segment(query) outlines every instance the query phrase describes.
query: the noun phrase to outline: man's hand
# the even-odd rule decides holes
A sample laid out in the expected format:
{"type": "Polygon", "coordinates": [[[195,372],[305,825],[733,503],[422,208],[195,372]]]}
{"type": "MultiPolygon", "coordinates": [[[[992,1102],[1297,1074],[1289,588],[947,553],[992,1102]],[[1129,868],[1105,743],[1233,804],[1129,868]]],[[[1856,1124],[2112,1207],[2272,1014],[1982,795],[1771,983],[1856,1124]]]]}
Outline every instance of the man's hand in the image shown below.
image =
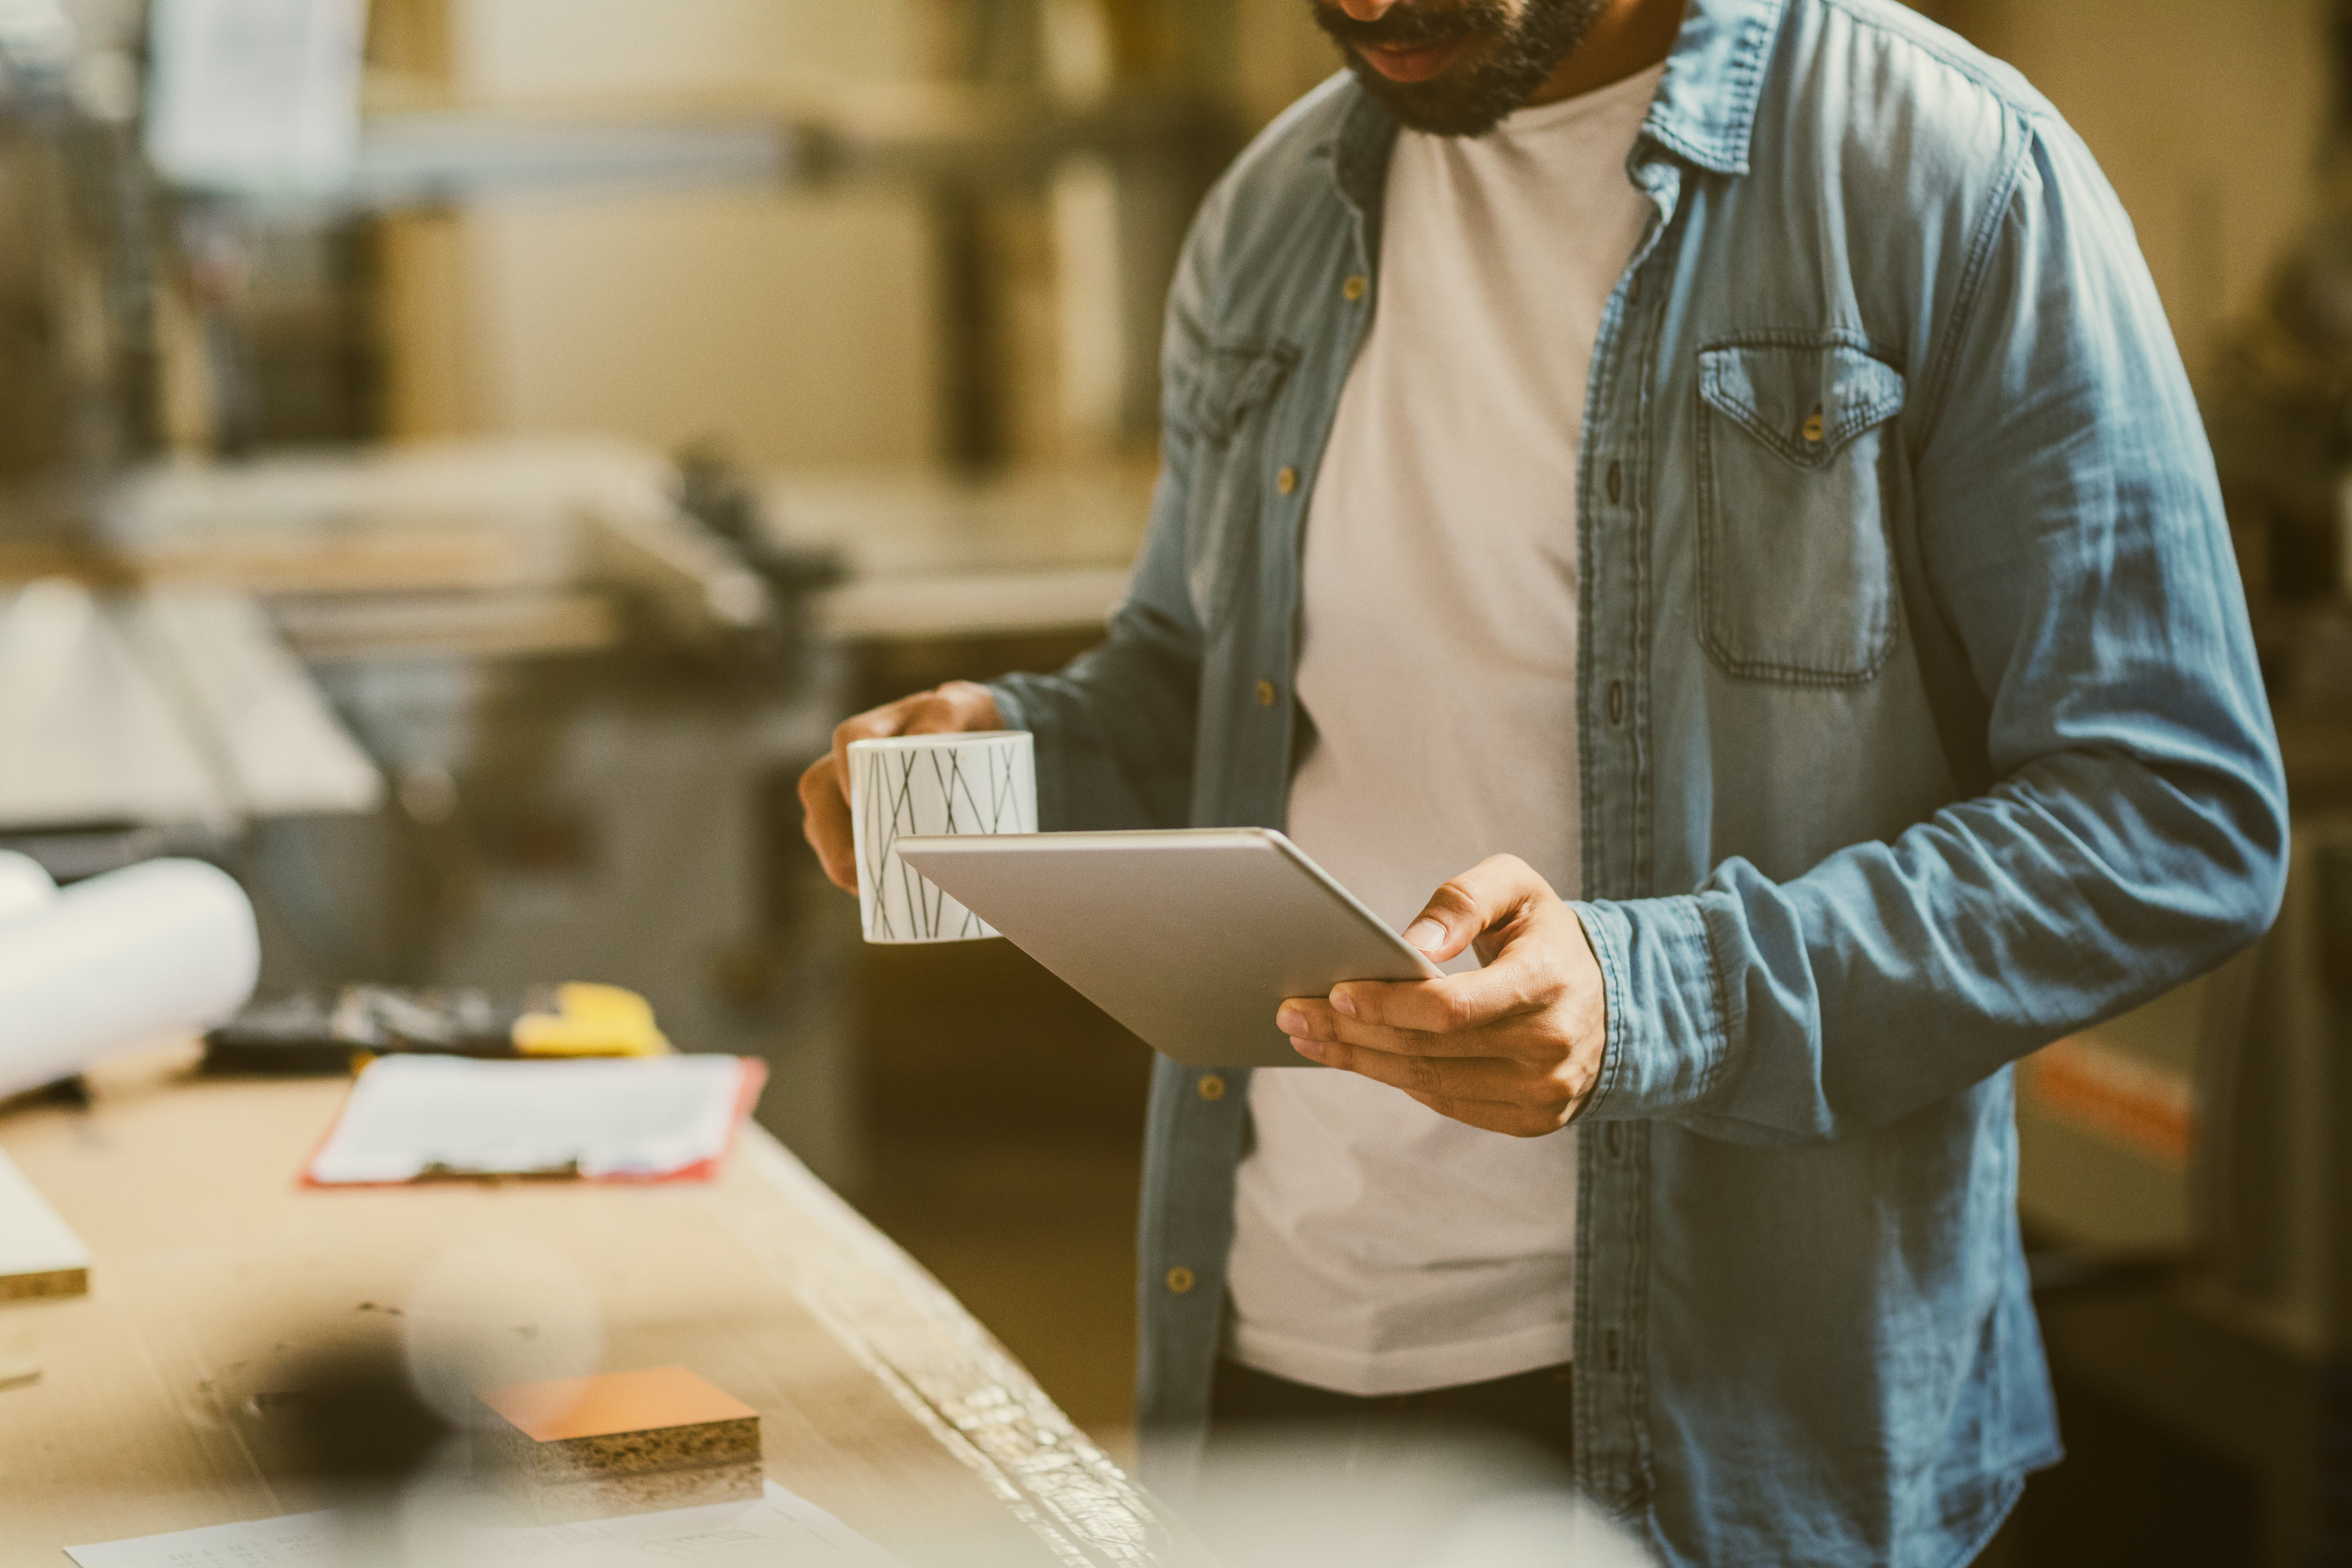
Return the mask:
{"type": "Polygon", "coordinates": [[[1607,1013],[1602,976],[1580,921],[1539,875],[1517,858],[1499,855],[1442,886],[1403,935],[1439,963],[1475,944],[1485,968],[1419,983],[1349,982],[1334,988],[1328,999],[1297,998],[1283,1003],[1276,1022],[1300,1052],[1313,1060],[1392,1085],[1441,1114],[1475,1127],[1528,1138],[1565,1126],[1596,1083],[1606,1041],[1607,1013]]]}
{"type": "Polygon", "coordinates": [[[831,882],[853,893],[857,888],[853,830],[848,798],[847,749],[854,741],[903,735],[989,731],[1003,728],[1001,716],[990,689],[973,682],[955,681],[850,718],[835,729],[831,753],[808,767],[797,785],[804,811],[803,831],[831,882]]]}

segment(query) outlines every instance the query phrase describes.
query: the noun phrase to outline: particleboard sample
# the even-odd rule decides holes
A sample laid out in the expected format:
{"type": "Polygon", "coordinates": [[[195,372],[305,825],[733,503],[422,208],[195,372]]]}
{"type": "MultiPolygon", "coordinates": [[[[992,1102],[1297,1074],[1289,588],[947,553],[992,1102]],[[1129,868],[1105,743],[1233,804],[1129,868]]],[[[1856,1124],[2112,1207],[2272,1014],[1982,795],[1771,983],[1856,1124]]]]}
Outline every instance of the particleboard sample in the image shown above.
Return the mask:
{"type": "Polygon", "coordinates": [[[507,1474],[499,1479],[508,1498],[536,1523],[553,1524],[617,1518],[629,1514],[665,1511],[759,1498],[766,1479],[760,1463],[756,1461],[559,1479],[507,1474]]]}
{"type": "Polygon", "coordinates": [[[527,1467],[543,1472],[615,1474],[757,1459],[760,1454],[758,1413],[683,1367],[674,1366],[503,1386],[485,1391],[478,1397],[505,1422],[527,1467]]]}
{"type": "Polygon", "coordinates": [[[478,1395],[499,1420],[475,1436],[477,1463],[541,1522],[567,1521],[758,1498],[763,1486],[758,1413],[682,1367],[674,1366],[506,1385],[478,1395]]]}
{"type": "Polygon", "coordinates": [[[31,1331],[42,1380],[0,1395],[0,1568],[55,1568],[63,1546],[304,1511],[336,1500],[331,1484],[285,1458],[307,1372],[326,1358],[398,1357],[411,1287],[451,1246],[512,1237],[561,1256],[596,1298],[606,1366],[688,1364],[758,1411],[766,1473],[915,1567],[1005,1563],[1144,1565],[1198,1561],[1177,1530],[947,1293],[758,1128],[748,1128],[716,1182],[666,1187],[519,1182],[316,1192],[294,1182],[348,1089],[347,1079],[202,1079],[194,1047],[95,1072],[90,1107],[25,1103],[0,1113],[0,1145],[69,1215],[105,1266],[97,1294],[0,1312],[0,1329],[31,1331]]]}
{"type": "Polygon", "coordinates": [[[5,1153],[0,1152],[0,1302],[86,1295],[89,1289],[89,1250],[5,1153]]]}

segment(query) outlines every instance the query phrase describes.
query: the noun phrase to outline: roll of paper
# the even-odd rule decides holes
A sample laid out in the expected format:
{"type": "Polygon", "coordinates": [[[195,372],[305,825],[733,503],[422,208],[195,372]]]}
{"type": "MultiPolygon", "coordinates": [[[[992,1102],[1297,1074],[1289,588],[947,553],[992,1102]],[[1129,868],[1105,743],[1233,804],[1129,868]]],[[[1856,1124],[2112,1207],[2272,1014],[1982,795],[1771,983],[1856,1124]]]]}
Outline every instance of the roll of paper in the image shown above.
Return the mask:
{"type": "Polygon", "coordinates": [[[57,900],[58,889],[43,866],[28,857],[15,852],[0,851],[0,924],[44,910],[57,900]]]}
{"type": "Polygon", "coordinates": [[[218,1024],[249,998],[258,973],[258,942],[252,906],[236,881],[216,868],[196,861],[160,858],[59,889],[47,909],[0,923],[0,1097],[76,1075],[116,1053],[218,1024]]]}

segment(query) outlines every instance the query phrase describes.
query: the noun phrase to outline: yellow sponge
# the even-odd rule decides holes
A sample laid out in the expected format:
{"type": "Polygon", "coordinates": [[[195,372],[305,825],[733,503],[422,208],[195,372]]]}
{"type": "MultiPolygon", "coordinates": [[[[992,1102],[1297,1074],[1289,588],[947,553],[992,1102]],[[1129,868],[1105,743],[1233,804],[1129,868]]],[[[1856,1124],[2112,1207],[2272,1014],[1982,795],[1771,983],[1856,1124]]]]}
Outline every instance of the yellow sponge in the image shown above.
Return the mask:
{"type": "Polygon", "coordinates": [[[574,982],[554,988],[555,1010],[527,1013],[517,1019],[511,1035],[516,1051],[522,1056],[650,1056],[668,1053],[672,1047],[656,1026],[650,1005],[638,994],[617,986],[574,982]]]}

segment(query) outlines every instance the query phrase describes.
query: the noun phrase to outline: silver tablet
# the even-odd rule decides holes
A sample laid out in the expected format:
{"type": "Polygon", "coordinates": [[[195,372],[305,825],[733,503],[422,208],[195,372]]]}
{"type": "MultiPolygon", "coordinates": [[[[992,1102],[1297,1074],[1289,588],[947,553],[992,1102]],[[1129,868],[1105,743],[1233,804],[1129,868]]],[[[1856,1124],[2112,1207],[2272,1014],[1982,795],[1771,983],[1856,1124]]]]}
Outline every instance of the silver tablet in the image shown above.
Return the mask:
{"type": "Polygon", "coordinates": [[[1287,997],[1322,995],[1340,981],[1433,979],[1441,973],[1278,832],[1256,827],[1120,832],[904,837],[896,842],[899,857],[1149,1044],[1177,1060],[1193,1066],[1308,1067],[1274,1024],[1278,1004],[1287,997]]]}

